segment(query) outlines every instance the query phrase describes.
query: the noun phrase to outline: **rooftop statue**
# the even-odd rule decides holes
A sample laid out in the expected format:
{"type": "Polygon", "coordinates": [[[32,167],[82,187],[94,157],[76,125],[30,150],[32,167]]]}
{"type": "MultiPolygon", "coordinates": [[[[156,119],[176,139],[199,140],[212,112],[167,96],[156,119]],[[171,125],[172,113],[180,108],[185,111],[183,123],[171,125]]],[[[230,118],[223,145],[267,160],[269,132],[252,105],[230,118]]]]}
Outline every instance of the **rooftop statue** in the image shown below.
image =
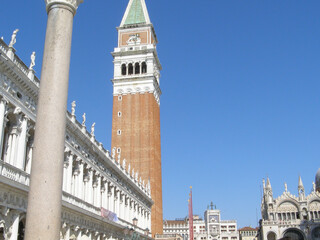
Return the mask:
{"type": "Polygon", "coordinates": [[[84,113],[82,117],[83,118],[82,125],[83,126],[85,127],[86,119],[86,113],[84,113]]]}
{"type": "Polygon", "coordinates": [[[96,123],[93,123],[91,127],[91,135],[94,136],[95,126],[96,123]]]}
{"type": "Polygon", "coordinates": [[[31,71],[35,65],[36,53],[34,52],[32,52],[31,57],[30,56],[31,62],[29,68],[31,71]]]}
{"type": "Polygon", "coordinates": [[[20,29],[16,29],[16,31],[15,29],[12,35],[11,40],[9,44],[9,47],[13,47],[16,42],[16,36],[19,30],[20,29]]]}
{"type": "Polygon", "coordinates": [[[72,108],[71,109],[71,115],[74,116],[75,114],[76,103],[74,100],[71,104],[72,108]]]}

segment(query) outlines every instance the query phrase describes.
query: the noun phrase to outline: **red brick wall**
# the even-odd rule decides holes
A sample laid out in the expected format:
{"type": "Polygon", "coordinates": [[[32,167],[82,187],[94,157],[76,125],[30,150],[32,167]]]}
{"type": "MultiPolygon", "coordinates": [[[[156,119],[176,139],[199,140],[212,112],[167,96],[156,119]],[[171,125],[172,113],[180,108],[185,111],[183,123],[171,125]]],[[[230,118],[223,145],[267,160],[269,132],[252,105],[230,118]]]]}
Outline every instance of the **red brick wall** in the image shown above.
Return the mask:
{"type": "Polygon", "coordinates": [[[154,202],[152,209],[152,234],[163,234],[162,192],[161,159],[160,117],[160,109],[152,93],[144,93],[146,94],[123,95],[121,101],[118,100],[118,96],[114,96],[113,110],[112,133],[112,147],[121,148],[121,160],[126,158],[127,164],[131,163],[131,169],[135,169],[146,183],[147,183],[150,178],[151,190],[151,196],[154,202]],[[117,134],[118,129],[122,131],[121,135],[117,134]],[[122,113],[121,117],[118,117],[119,110],[122,113]]]}

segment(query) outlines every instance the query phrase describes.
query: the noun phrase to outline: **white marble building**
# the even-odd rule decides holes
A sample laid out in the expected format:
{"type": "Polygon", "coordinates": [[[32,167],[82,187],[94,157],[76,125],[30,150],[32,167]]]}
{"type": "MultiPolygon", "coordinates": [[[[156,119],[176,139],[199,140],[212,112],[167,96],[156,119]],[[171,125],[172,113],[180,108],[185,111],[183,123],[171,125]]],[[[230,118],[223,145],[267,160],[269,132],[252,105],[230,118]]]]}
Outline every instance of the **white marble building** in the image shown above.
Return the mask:
{"type": "MultiPolygon", "coordinates": [[[[213,209],[213,205],[211,202],[211,208],[208,207],[204,214],[205,218],[203,219],[196,215],[193,216],[193,222],[194,240],[238,240],[239,238],[237,228],[237,224],[236,220],[221,220],[221,215],[220,210],[213,209]]],[[[179,234],[183,236],[184,240],[189,240],[189,221],[188,217],[184,218],[185,219],[167,220],[164,221],[164,234],[179,234]]]]}
{"type": "MultiPolygon", "coordinates": [[[[263,197],[261,207],[262,218],[260,221],[259,240],[264,240],[289,239],[298,240],[316,240],[320,239],[320,193],[316,190],[316,186],[313,182],[312,192],[308,195],[305,194],[305,189],[300,176],[299,176],[298,189],[298,194],[297,196],[290,193],[286,183],[285,185],[285,189],[281,196],[274,198],[273,196],[271,184],[268,177],[266,184],[263,180],[263,197]]],[[[319,182],[318,178],[315,182],[319,182]]]]}
{"type": "MultiPolygon", "coordinates": [[[[125,162],[120,165],[121,156],[116,154],[114,149],[111,155],[94,136],[94,124],[89,132],[86,127],[85,114],[81,123],[76,120],[76,105],[73,101],[71,113],[67,112],[67,117],[63,189],[61,239],[125,239],[133,235],[138,238],[149,239],[151,226],[151,207],[153,203],[150,193],[150,183],[141,180],[137,173],[133,176],[125,162]]],[[[18,31],[14,32],[9,46],[0,38],[0,160],[0,239],[23,239],[32,158],[34,129],[36,118],[37,102],[39,87],[39,80],[34,74],[35,54],[31,54],[31,62],[29,68],[15,53],[14,45],[18,31]]]]}

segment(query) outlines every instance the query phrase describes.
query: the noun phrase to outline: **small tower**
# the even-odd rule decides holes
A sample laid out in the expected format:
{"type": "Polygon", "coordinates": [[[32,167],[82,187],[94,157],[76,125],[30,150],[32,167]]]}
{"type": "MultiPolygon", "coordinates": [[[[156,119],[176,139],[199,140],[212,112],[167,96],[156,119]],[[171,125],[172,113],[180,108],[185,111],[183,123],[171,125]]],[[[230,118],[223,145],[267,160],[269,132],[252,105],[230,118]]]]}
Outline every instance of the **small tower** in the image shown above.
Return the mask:
{"type": "Polygon", "coordinates": [[[305,191],[302,181],[301,176],[299,176],[298,191],[299,195],[299,199],[302,200],[305,198],[305,191]]]}
{"type": "Polygon", "coordinates": [[[112,54],[114,60],[113,99],[112,139],[111,144],[111,148],[116,150],[117,153],[121,153],[121,159],[125,159],[131,166],[146,181],[150,180],[151,190],[151,196],[154,203],[152,207],[151,220],[151,229],[152,235],[156,234],[162,234],[163,228],[162,195],[161,156],[160,121],[160,71],[162,68],[158,56],[156,47],[157,43],[157,38],[153,25],[150,20],[145,0],[130,0],[118,30],[118,45],[112,54]]]}

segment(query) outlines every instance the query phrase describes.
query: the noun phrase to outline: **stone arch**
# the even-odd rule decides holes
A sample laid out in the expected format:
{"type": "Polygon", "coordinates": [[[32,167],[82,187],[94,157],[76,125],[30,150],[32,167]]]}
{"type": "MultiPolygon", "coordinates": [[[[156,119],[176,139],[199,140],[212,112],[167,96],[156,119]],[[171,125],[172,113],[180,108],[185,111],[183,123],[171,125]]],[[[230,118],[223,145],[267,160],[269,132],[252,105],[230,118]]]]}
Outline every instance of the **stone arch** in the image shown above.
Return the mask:
{"type": "Polygon", "coordinates": [[[313,240],[320,240],[320,227],[319,226],[315,227],[311,232],[311,235],[313,240]]]}
{"type": "Polygon", "coordinates": [[[287,200],[280,202],[277,206],[277,211],[280,212],[293,211],[297,211],[298,213],[299,209],[298,204],[293,201],[289,200],[287,200]]]}
{"type": "Polygon", "coordinates": [[[304,240],[306,239],[305,235],[300,229],[296,228],[290,228],[285,231],[284,230],[283,237],[284,239],[289,238],[287,239],[294,240],[304,240]]]}

